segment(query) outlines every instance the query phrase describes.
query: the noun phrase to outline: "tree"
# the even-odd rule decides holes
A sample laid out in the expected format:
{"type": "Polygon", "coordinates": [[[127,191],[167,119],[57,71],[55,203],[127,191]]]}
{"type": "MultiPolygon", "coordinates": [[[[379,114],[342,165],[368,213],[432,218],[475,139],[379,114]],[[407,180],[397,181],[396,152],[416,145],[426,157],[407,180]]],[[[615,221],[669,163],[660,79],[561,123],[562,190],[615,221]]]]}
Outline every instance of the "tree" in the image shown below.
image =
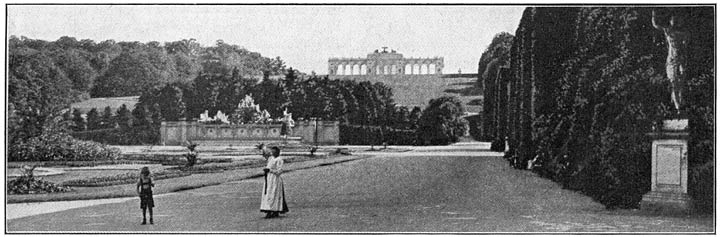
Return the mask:
{"type": "Polygon", "coordinates": [[[92,108],[87,114],[87,122],[88,130],[94,130],[103,128],[102,119],[99,114],[97,109],[96,108],[92,108]]]}
{"type": "Polygon", "coordinates": [[[116,116],[116,120],[120,127],[120,128],[125,129],[132,127],[133,123],[133,118],[130,110],[128,110],[125,104],[123,104],[117,109],[116,116]]]}
{"type": "Polygon", "coordinates": [[[178,121],[181,119],[185,119],[185,104],[182,99],[182,89],[176,85],[168,84],[160,90],[160,94],[159,107],[163,118],[169,121],[178,121]]]}
{"type": "Polygon", "coordinates": [[[111,97],[140,95],[145,90],[163,85],[165,83],[172,82],[176,80],[175,64],[172,60],[162,48],[154,47],[150,45],[146,47],[140,45],[130,44],[126,44],[128,48],[123,50],[121,54],[112,60],[108,69],[103,75],[99,77],[97,82],[91,93],[92,97],[111,97]]]}
{"type": "Polygon", "coordinates": [[[405,129],[411,129],[410,113],[409,109],[407,107],[403,106],[398,106],[392,123],[394,128],[405,129]]]}
{"type": "Polygon", "coordinates": [[[82,114],[79,110],[75,109],[74,111],[73,109],[73,120],[72,118],[73,123],[72,130],[75,131],[83,131],[89,128],[88,123],[82,116],[82,114]]]}
{"type": "Polygon", "coordinates": [[[116,128],[117,126],[118,125],[112,110],[110,106],[106,106],[104,110],[101,120],[101,128],[105,129],[112,128],[116,128]]]}
{"type": "Polygon", "coordinates": [[[154,103],[151,108],[153,108],[150,110],[154,128],[155,127],[160,127],[162,122],[164,121],[164,119],[162,115],[162,112],[158,103],[154,103]]]}
{"type": "Polygon", "coordinates": [[[133,124],[134,126],[141,127],[149,127],[151,126],[153,122],[151,113],[147,106],[140,103],[137,103],[132,113],[135,122],[133,124]]]}
{"type": "Polygon", "coordinates": [[[260,105],[261,110],[266,110],[273,116],[277,117],[281,116],[283,110],[282,105],[285,104],[283,93],[283,89],[277,81],[266,78],[257,85],[253,90],[253,98],[255,99],[256,103],[260,105]]]}
{"type": "Polygon", "coordinates": [[[186,82],[192,81],[196,77],[198,76],[202,68],[199,58],[202,48],[199,43],[197,43],[195,39],[182,39],[184,40],[165,43],[164,47],[169,55],[175,63],[175,67],[177,70],[177,76],[179,81],[186,82]]]}
{"type": "Polygon", "coordinates": [[[409,127],[409,129],[417,129],[419,125],[420,118],[422,115],[422,109],[419,107],[415,106],[411,111],[408,119],[410,124],[409,127]]]}
{"type": "Polygon", "coordinates": [[[12,105],[10,113],[14,118],[8,126],[9,140],[11,144],[40,134],[47,119],[60,115],[62,110],[68,107],[72,97],[71,82],[46,53],[26,47],[16,47],[8,50],[8,102],[12,105]]]}
{"type": "Polygon", "coordinates": [[[446,96],[430,100],[419,121],[419,126],[417,130],[418,138],[426,144],[439,145],[445,145],[450,143],[457,142],[459,137],[463,136],[467,122],[461,117],[464,113],[462,103],[458,98],[446,96]]]}
{"type": "Polygon", "coordinates": [[[54,52],[54,60],[60,68],[72,82],[72,88],[77,91],[88,94],[97,76],[97,73],[86,58],[88,53],[78,49],[67,49],[65,50],[54,52]]]}

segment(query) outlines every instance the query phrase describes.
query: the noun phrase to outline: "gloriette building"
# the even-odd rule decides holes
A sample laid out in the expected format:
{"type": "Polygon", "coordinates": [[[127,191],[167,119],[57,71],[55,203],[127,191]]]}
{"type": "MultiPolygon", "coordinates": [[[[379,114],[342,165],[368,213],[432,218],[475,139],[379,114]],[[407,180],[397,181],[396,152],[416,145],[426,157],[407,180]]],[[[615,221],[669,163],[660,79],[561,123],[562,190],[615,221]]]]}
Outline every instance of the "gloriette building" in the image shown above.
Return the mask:
{"type": "Polygon", "coordinates": [[[423,58],[404,58],[402,54],[396,52],[395,50],[387,51],[387,47],[382,47],[382,51],[376,50],[372,53],[367,55],[367,58],[330,58],[328,61],[328,73],[331,77],[350,76],[362,76],[391,75],[441,75],[444,64],[443,57],[423,58]]]}

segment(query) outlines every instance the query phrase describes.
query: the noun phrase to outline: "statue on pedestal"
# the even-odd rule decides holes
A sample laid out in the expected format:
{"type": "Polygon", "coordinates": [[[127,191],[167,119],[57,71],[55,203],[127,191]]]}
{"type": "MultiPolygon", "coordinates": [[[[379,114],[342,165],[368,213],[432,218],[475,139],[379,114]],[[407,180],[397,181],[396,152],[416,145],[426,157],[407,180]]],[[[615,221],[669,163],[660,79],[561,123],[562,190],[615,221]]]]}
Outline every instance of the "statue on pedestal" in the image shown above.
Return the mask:
{"type": "MultiPolygon", "coordinates": [[[[688,194],[688,142],[689,136],[688,129],[688,118],[665,118],[660,131],[647,134],[652,138],[651,158],[651,186],[650,191],[644,195],[640,203],[642,209],[652,211],[688,213],[692,208],[692,200],[688,194]]],[[[663,31],[668,45],[668,54],[666,64],[666,70],[667,76],[671,83],[671,98],[678,115],[682,116],[681,112],[683,108],[683,93],[685,88],[686,78],[687,45],[689,38],[689,34],[684,24],[684,17],[677,8],[664,8],[652,10],[652,23],[655,28],[663,31]]]]}
{"type": "Polygon", "coordinates": [[[284,135],[286,137],[290,135],[292,135],[292,127],[294,127],[294,121],[292,118],[292,113],[288,113],[287,108],[283,111],[283,117],[281,120],[282,122],[281,135],[284,135]]]}

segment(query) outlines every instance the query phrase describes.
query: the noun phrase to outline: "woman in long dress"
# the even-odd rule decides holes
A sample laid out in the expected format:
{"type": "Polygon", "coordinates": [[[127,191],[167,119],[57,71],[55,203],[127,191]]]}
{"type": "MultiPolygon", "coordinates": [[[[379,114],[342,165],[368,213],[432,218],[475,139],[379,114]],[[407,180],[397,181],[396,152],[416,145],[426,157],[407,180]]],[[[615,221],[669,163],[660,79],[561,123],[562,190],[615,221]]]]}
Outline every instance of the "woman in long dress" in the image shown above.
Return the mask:
{"type": "Polygon", "coordinates": [[[266,218],[278,217],[280,213],[286,213],[288,209],[285,198],[283,181],[281,176],[282,172],[283,160],[279,158],[280,150],[278,147],[271,147],[272,156],[268,158],[267,165],[264,170],[265,172],[265,183],[262,195],[260,211],[266,213],[266,218]]]}

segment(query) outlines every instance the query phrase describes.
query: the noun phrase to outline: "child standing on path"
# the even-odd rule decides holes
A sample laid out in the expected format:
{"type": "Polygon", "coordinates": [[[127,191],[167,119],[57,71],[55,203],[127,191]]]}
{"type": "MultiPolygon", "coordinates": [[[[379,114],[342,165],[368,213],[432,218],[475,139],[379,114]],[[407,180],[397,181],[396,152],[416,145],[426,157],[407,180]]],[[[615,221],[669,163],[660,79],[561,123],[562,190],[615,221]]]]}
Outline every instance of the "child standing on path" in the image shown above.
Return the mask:
{"type": "Polygon", "coordinates": [[[154,206],[154,202],[152,192],[152,187],[154,187],[154,184],[150,176],[150,172],[148,167],[143,167],[141,170],[141,174],[137,184],[136,190],[140,197],[140,203],[143,215],[142,225],[146,225],[146,208],[149,212],[150,218],[150,224],[154,224],[153,221],[153,213],[152,209],[154,206]]]}

